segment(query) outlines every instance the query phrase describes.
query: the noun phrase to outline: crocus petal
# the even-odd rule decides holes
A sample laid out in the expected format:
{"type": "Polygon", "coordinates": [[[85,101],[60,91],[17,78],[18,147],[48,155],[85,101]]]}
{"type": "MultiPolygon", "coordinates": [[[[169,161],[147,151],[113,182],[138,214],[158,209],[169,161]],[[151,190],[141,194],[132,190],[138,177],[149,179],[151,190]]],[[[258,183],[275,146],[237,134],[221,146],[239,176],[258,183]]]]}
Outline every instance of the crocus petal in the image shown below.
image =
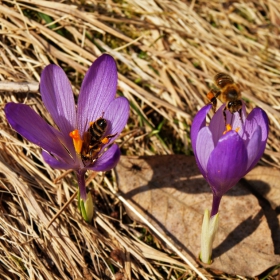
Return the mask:
{"type": "Polygon", "coordinates": [[[245,139],[250,137],[251,134],[255,131],[258,126],[261,128],[261,143],[259,148],[258,153],[250,166],[247,171],[248,172],[255,166],[261,157],[265,149],[267,139],[269,130],[268,122],[269,123],[267,115],[263,110],[259,108],[254,108],[251,112],[246,119],[244,131],[246,131],[247,135],[246,136],[244,132],[245,139]]]}
{"type": "Polygon", "coordinates": [[[50,113],[54,121],[64,136],[64,143],[67,147],[71,154],[75,154],[73,145],[72,140],[68,134],[76,128],[76,112],[74,98],[72,90],[71,85],[65,73],[59,66],[51,64],[45,67],[41,75],[40,90],[44,104],[47,109],[50,113]]]}
{"type": "MultiPolygon", "coordinates": [[[[57,159],[53,156],[51,155],[47,152],[43,150],[42,152],[42,156],[45,162],[49,165],[54,169],[74,169],[75,167],[76,166],[67,163],[63,161],[61,161],[57,159]]],[[[76,167],[77,168],[79,168],[78,164],[76,167]]]]}
{"type": "Polygon", "coordinates": [[[71,159],[69,155],[64,147],[60,142],[57,136],[60,133],[50,126],[33,110],[28,106],[24,104],[17,104],[12,102],[5,105],[5,110],[6,118],[14,130],[15,130],[29,141],[39,146],[50,153],[56,154],[58,157],[62,158],[66,161],[69,161],[71,159]]]}
{"type": "Polygon", "coordinates": [[[94,121],[100,117],[105,113],[107,107],[113,100],[116,94],[117,86],[117,71],[116,64],[113,58],[110,55],[104,54],[97,59],[96,59],[85,75],[81,88],[80,93],[78,100],[77,117],[78,128],[82,135],[88,128],[90,122],[94,121]]]}
{"type": "Polygon", "coordinates": [[[222,105],[216,112],[213,116],[210,122],[209,127],[210,131],[212,132],[214,144],[216,146],[219,139],[223,134],[223,133],[225,130],[225,123],[223,114],[223,110],[225,106],[226,105],[222,105]]]}
{"type": "Polygon", "coordinates": [[[123,130],[127,122],[129,115],[129,111],[130,109],[128,100],[124,97],[120,97],[115,99],[114,99],[106,110],[104,116],[105,119],[107,120],[108,126],[106,133],[108,135],[118,133],[115,137],[110,140],[110,144],[116,138],[117,138],[119,133],[123,130]]]}
{"type": "Polygon", "coordinates": [[[115,167],[119,160],[121,155],[119,147],[115,144],[108,149],[108,150],[103,153],[101,157],[97,159],[93,166],[88,169],[90,169],[96,171],[106,171],[110,170],[115,167]]]}
{"type": "Polygon", "coordinates": [[[260,126],[258,126],[255,130],[251,138],[248,143],[247,147],[248,161],[246,171],[247,174],[248,170],[252,164],[256,159],[259,153],[259,151],[261,143],[261,138],[262,134],[260,126]]]}
{"type": "Polygon", "coordinates": [[[199,132],[202,127],[205,127],[206,123],[206,117],[208,113],[212,106],[212,104],[207,104],[209,105],[204,106],[196,115],[193,121],[191,128],[191,139],[192,147],[195,154],[196,152],[196,146],[197,136],[199,132]]]}
{"type": "Polygon", "coordinates": [[[245,122],[244,129],[244,136],[241,137],[245,140],[250,139],[250,135],[252,135],[257,127],[259,126],[261,127],[262,137],[261,136],[262,141],[266,141],[268,136],[268,129],[269,131],[268,124],[268,119],[267,115],[263,110],[259,108],[254,108],[248,116],[245,122]]]}
{"type": "Polygon", "coordinates": [[[207,178],[210,185],[215,195],[221,197],[225,193],[238,182],[240,178],[244,175],[244,170],[246,170],[248,160],[246,148],[242,139],[239,134],[234,131],[230,131],[223,135],[219,140],[214,150],[211,154],[208,161],[207,170],[207,178]]]}
{"type": "Polygon", "coordinates": [[[201,166],[200,170],[204,177],[206,176],[207,166],[208,160],[211,153],[214,149],[214,144],[212,134],[209,128],[210,127],[203,127],[199,132],[197,137],[196,148],[196,157],[200,164],[199,169],[201,166]]]}

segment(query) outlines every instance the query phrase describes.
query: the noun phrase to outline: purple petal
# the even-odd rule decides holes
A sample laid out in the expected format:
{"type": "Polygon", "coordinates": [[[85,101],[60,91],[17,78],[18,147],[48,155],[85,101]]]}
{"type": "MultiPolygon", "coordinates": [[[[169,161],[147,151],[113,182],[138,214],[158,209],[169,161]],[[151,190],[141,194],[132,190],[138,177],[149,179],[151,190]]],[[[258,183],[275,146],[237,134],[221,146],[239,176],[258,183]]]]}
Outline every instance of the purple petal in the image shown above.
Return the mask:
{"type": "Polygon", "coordinates": [[[200,170],[204,177],[206,177],[207,165],[209,158],[210,155],[214,149],[214,144],[211,131],[210,131],[209,127],[203,127],[199,132],[197,137],[196,148],[196,157],[200,164],[199,169],[201,166],[200,170]]]}
{"type": "Polygon", "coordinates": [[[259,108],[254,108],[251,112],[246,119],[244,131],[246,131],[246,134],[244,134],[244,138],[247,140],[257,128],[259,126],[261,129],[261,143],[257,154],[255,158],[250,166],[247,171],[248,172],[255,166],[263,154],[265,149],[267,139],[269,130],[268,122],[269,123],[267,115],[263,110],[259,108]]]}
{"type": "Polygon", "coordinates": [[[268,119],[267,115],[263,110],[259,108],[254,108],[248,116],[245,122],[244,129],[245,132],[243,138],[245,140],[250,139],[250,136],[254,133],[255,129],[259,126],[261,127],[262,136],[261,139],[262,141],[266,141],[268,136],[269,127],[268,126],[268,119]]]}
{"type": "Polygon", "coordinates": [[[248,143],[247,148],[248,157],[248,161],[246,170],[248,170],[252,164],[256,159],[258,155],[261,144],[261,129],[259,125],[256,130],[254,132],[251,138],[248,143]]]}
{"type": "Polygon", "coordinates": [[[193,121],[191,128],[191,141],[193,150],[196,155],[196,144],[197,136],[199,132],[202,127],[205,127],[206,123],[206,117],[208,113],[212,106],[212,104],[208,104],[201,109],[199,111],[196,115],[193,121]]]}
{"type": "Polygon", "coordinates": [[[97,159],[93,166],[94,167],[88,168],[95,171],[106,171],[110,170],[115,167],[119,160],[121,154],[118,145],[114,144],[108,149],[108,150],[103,153],[101,157],[97,159]]]}
{"type": "Polygon", "coordinates": [[[62,133],[64,137],[64,142],[71,154],[74,154],[74,147],[72,141],[68,134],[76,128],[76,112],[74,98],[70,83],[65,73],[59,66],[51,64],[44,68],[41,76],[40,89],[43,101],[45,106],[50,113],[54,121],[59,128],[62,133]]]}
{"type": "Polygon", "coordinates": [[[108,135],[118,133],[115,137],[110,140],[111,144],[118,136],[124,128],[127,123],[127,122],[129,115],[129,111],[130,109],[128,100],[124,97],[119,97],[112,101],[109,106],[106,110],[104,116],[108,123],[108,127],[106,133],[108,135]]]}
{"type": "MultiPolygon", "coordinates": [[[[226,105],[222,105],[217,111],[212,118],[209,125],[209,128],[212,133],[213,137],[214,145],[216,146],[218,142],[218,141],[223,134],[223,133],[225,130],[225,123],[223,114],[223,110],[225,106],[226,105]]],[[[227,116],[228,118],[228,115],[227,116]]]]}
{"type": "Polygon", "coordinates": [[[239,181],[243,176],[247,166],[248,159],[247,155],[247,151],[243,141],[239,134],[234,131],[228,131],[225,135],[221,137],[217,144],[214,150],[211,154],[208,161],[207,169],[207,173],[208,181],[215,195],[221,197],[225,193],[239,181]]]}
{"type": "Polygon", "coordinates": [[[63,161],[61,161],[55,158],[55,157],[51,155],[47,152],[43,150],[42,152],[42,156],[45,162],[49,165],[54,169],[75,169],[75,167],[78,168],[78,166],[72,165],[67,163],[63,161]]]}
{"type": "Polygon", "coordinates": [[[77,116],[78,128],[82,136],[89,126],[89,123],[101,117],[106,110],[108,106],[113,100],[116,94],[117,86],[117,71],[116,64],[113,58],[109,55],[103,54],[94,62],[87,72],[83,81],[78,101],[77,116]]]}
{"type": "Polygon", "coordinates": [[[60,133],[50,126],[33,110],[28,106],[24,104],[17,104],[12,102],[5,105],[5,110],[6,118],[14,130],[15,130],[29,141],[39,146],[50,153],[56,154],[59,157],[68,162],[72,160],[64,147],[59,140],[58,135],[60,133]]]}

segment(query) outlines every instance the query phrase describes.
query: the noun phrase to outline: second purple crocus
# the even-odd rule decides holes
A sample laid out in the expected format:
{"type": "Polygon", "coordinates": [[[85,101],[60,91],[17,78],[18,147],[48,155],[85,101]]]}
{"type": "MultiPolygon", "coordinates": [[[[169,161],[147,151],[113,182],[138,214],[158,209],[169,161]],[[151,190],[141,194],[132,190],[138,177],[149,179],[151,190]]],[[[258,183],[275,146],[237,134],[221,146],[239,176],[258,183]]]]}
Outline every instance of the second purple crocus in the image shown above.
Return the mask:
{"type": "Polygon", "coordinates": [[[246,174],[255,166],[263,154],[266,144],[269,130],[268,125],[268,118],[266,114],[262,109],[258,108],[253,109],[250,114],[246,117],[246,109],[243,103],[242,116],[241,120],[237,113],[233,114],[227,111],[227,120],[230,120],[230,129],[226,131],[224,118],[222,112],[225,105],[221,106],[211,120],[209,126],[206,126],[206,117],[212,105],[210,104],[202,108],[195,117],[191,129],[191,141],[197,164],[203,176],[209,184],[213,193],[213,204],[211,216],[215,215],[218,211],[220,200],[223,195],[231,188],[246,174]]]}
{"type": "Polygon", "coordinates": [[[42,154],[45,161],[52,167],[58,169],[74,169],[77,174],[81,198],[85,201],[87,196],[84,176],[87,169],[98,171],[106,171],[112,169],[117,163],[120,157],[120,150],[116,144],[109,146],[120,133],[123,129],[127,122],[129,114],[129,103],[127,99],[123,97],[115,98],[117,87],[117,70],[115,60],[109,55],[103,54],[90,67],[83,80],[76,108],[71,85],[65,73],[59,66],[53,65],[49,65],[42,71],[40,86],[40,90],[45,107],[51,115],[57,127],[55,128],[51,126],[33,110],[25,104],[9,103],[5,106],[5,111],[6,117],[12,128],[28,140],[39,146],[43,149],[42,154]],[[90,162],[82,160],[80,153],[83,137],[89,128],[90,124],[101,117],[107,121],[107,127],[103,137],[110,135],[114,136],[106,142],[102,143],[100,150],[90,162]]]}
{"type": "Polygon", "coordinates": [[[218,110],[211,120],[209,126],[206,126],[206,117],[213,104],[207,105],[200,110],[195,117],[191,129],[191,141],[197,164],[203,176],[210,185],[213,195],[211,215],[206,208],[204,215],[202,226],[200,260],[205,263],[210,264],[211,262],[212,248],[216,233],[218,229],[219,217],[219,207],[222,196],[230,189],[247,173],[255,166],[263,154],[266,144],[269,130],[268,125],[268,118],[266,114],[262,109],[258,108],[253,109],[247,117],[244,102],[240,118],[238,113],[231,114],[230,112],[226,111],[226,121],[230,120],[230,124],[225,125],[223,114],[224,105],[218,110]]]}

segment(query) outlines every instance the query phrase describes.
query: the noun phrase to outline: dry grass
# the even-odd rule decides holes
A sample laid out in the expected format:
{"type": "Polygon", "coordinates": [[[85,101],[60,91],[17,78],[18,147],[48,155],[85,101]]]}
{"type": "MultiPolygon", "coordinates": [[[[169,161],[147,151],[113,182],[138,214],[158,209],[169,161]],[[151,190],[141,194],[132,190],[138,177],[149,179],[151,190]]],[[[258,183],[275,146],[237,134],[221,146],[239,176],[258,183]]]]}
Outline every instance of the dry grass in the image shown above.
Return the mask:
{"type": "MultiPolygon", "coordinates": [[[[77,95],[84,73],[95,59],[103,52],[111,54],[117,61],[119,72],[119,93],[131,101],[131,115],[128,125],[118,141],[121,145],[123,154],[132,155],[145,155],[183,153],[190,154],[189,133],[191,121],[196,112],[207,102],[205,95],[212,83],[212,76],[219,71],[228,71],[242,87],[248,110],[258,105],[266,110],[270,118],[271,130],[266,151],[261,163],[279,168],[280,104],[280,8],[278,0],[250,1],[179,1],[133,0],[81,1],[75,0],[59,2],[32,0],[2,0],[0,11],[0,81],[27,82],[39,82],[41,70],[49,63],[55,63],[64,67],[77,95]]],[[[75,202],[70,205],[48,230],[45,226],[77,189],[75,174],[52,169],[44,164],[38,147],[24,140],[10,128],[1,110],[0,134],[1,237],[0,274],[3,279],[196,279],[196,273],[187,267],[182,260],[172,257],[172,251],[164,248],[159,240],[151,236],[148,230],[130,221],[120,201],[113,195],[108,186],[115,187],[114,173],[103,175],[88,174],[88,186],[93,189],[96,197],[96,218],[92,226],[82,221],[75,202]]],[[[51,123],[51,119],[43,105],[35,84],[31,91],[20,92],[9,90],[2,91],[0,99],[1,109],[11,101],[28,104],[51,123]]],[[[200,268],[205,277],[210,278],[212,274],[200,268]]],[[[215,279],[229,277],[220,273],[215,279]]]]}

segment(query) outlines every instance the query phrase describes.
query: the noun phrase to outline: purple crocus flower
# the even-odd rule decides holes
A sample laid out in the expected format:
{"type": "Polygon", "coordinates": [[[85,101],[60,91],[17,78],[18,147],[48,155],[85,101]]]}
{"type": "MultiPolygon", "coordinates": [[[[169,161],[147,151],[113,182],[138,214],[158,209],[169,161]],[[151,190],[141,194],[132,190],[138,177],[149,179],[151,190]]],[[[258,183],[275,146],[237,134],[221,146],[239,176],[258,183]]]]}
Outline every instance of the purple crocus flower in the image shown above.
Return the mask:
{"type": "Polygon", "coordinates": [[[268,125],[268,118],[266,114],[262,109],[258,108],[253,109],[250,114],[246,117],[246,109],[244,103],[242,109],[242,117],[241,120],[238,113],[232,114],[226,111],[226,120],[232,123],[225,128],[225,123],[222,111],[225,105],[221,106],[211,120],[209,126],[206,126],[206,116],[213,105],[209,104],[202,108],[195,117],[191,129],[191,141],[197,164],[202,174],[209,184],[213,193],[213,202],[211,216],[217,215],[221,197],[231,188],[247,173],[255,166],[261,157],[265,148],[269,130],[268,125]]]}
{"type": "Polygon", "coordinates": [[[28,140],[39,146],[43,149],[42,154],[45,161],[52,167],[58,169],[74,169],[77,175],[81,198],[86,201],[86,191],[84,175],[87,169],[98,171],[106,171],[112,169],[117,163],[120,157],[120,150],[116,144],[110,145],[123,129],[127,122],[129,114],[129,103],[127,99],[123,97],[115,98],[117,87],[117,70],[115,60],[109,55],[103,53],[92,65],[87,72],[83,80],[76,108],[73,94],[69,80],[63,70],[58,65],[48,65],[43,71],[41,76],[40,89],[44,105],[51,115],[58,129],[51,126],[34,111],[28,106],[24,104],[10,103],[6,104],[5,109],[6,117],[12,128],[28,140]],[[107,121],[107,127],[102,139],[109,135],[114,136],[100,143],[100,151],[94,153],[94,158],[89,161],[83,160],[80,154],[84,140],[84,136],[92,122],[102,117],[107,121]]]}

